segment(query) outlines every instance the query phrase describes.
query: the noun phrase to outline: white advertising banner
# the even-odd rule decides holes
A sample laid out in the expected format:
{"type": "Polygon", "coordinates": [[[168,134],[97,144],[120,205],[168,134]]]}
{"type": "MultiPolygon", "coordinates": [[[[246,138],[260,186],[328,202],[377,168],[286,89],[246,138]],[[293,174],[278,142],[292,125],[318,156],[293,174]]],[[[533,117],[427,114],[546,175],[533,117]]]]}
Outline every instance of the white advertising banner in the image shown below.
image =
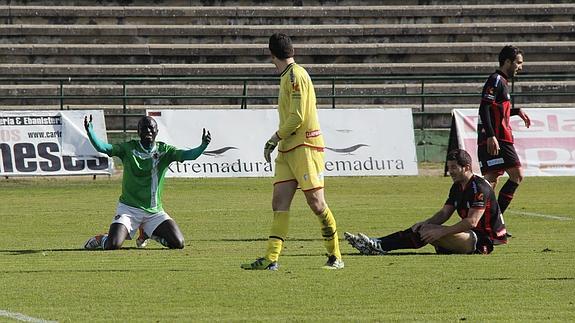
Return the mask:
{"type": "MultiPolygon", "coordinates": [[[[147,115],[154,117],[158,124],[159,132],[157,139],[181,149],[197,148],[201,141],[202,128],[211,131],[212,142],[203,154],[197,160],[180,163],[173,163],[168,170],[167,176],[174,177],[252,177],[273,176],[273,163],[266,163],[263,156],[263,146],[278,126],[278,114],[276,110],[147,110],[147,115]]],[[[418,175],[418,170],[414,138],[412,114],[410,109],[323,109],[318,112],[326,145],[325,154],[325,170],[327,176],[418,175]]],[[[276,156],[277,150],[271,157],[276,156]]]]}
{"type": "MultiPolygon", "coordinates": [[[[544,109],[523,109],[529,116],[531,120],[531,128],[526,128],[522,119],[513,115],[510,120],[510,125],[513,130],[514,140],[514,145],[519,157],[526,176],[575,176],[575,108],[546,108],[544,109]]],[[[478,113],[477,109],[455,109],[453,115],[455,120],[459,147],[468,151],[474,159],[473,170],[479,174],[479,166],[477,160],[477,125],[478,113]]]]}
{"type": "Polygon", "coordinates": [[[84,129],[83,122],[84,116],[92,114],[95,133],[103,140],[107,140],[104,116],[101,110],[64,111],[56,110],[52,111],[0,111],[0,176],[66,175],[110,174],[113,170],[113,163],[112,159],[95,151],[88,139],[84,129]]]}

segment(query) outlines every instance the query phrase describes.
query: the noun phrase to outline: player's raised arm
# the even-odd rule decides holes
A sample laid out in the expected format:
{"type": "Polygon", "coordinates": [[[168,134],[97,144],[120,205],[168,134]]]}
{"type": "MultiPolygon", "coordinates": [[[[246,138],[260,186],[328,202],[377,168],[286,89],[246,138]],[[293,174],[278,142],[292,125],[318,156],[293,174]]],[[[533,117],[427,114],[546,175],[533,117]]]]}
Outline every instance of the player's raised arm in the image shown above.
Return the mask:
{"type": "Polygon", "coordinates": [[[205,130],[207,129],[203,128],[202,141],[202,145],[206,147],[208,146],[211,141],[211,135],[209,131],[207,131],[205,130]]]}
{"type": "Polygon", "coordinates": [[[194,160],[198,158],[205,150],[211,141],[211,136],[210,131],[206,131],[204,127],[201,141],[201,145],[195,148],[183,151],[182,155],[182,159],[185,160],[194,160]]]}
{"type": "Polygon", "coordinates": [[[89,131],[89,126],[90,128],[93,118],[91,114],[90,113],[90,117],[88,122],[88,116],[85,116],[84,121],[84,127],[87,132],[89,131]]]}
{"type": "Polygon", "coordinates": [[[84,121],[84,127],[86,130],[89,139],[92,144],[97,151],[103,153],[107,154],[111,153],[112,149],[112,145],[104,142],[97,137],[94,131],[92,122],[93,118],[91,114],[88,121],[88,116],[85,116],[84,121]]]}

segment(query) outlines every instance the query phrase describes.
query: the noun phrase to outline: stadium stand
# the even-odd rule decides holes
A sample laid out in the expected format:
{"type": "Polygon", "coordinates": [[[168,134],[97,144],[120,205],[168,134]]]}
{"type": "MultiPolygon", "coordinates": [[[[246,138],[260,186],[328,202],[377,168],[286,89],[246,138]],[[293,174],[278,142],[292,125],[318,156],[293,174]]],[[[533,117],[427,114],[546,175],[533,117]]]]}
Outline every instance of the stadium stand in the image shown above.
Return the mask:
{"type": "MultiPolygon", "coordinates": [[[[366,0],[354,1],[317,0],[309,1],[210,0],[198,1],[168,0],[117,1],[99,0],[87,6],[85,1],[60,0],[38,1],[9,1],[0,6],[0,79],[0,109],[39,108],[60,108],[57,99],[26,99],[22,96],[56,96],[60,90],[58,82],[5,81],[20,78],[160,77],[183,76],[209,77],[252,76],[272,76],[276,73],[268,58],[267,39],[272,32],[281,31],[291,35],[295,43],[298,62],[306,66],[312,77],[333,76],[421,76],[487,74],[496,68],[497,53],[504,44],[513,43],[525,50],[524,75],[575,73],[575,4],[572,0],[546,1],[449,1],[421,0],[387,1],[366,0]]],[[[335,90],[339,95],[370,96],[337,99],[339,107],[403,106],[421,113],[423,100],[419,97],[393,97],[403,94],[432,93],[458,93],[471,95],[461,97],[437,96],[425,98],[425,112],[432,113],[425,122],[420,117],[416,121],[418,127],[445,127],[449,122],[449,111],[455,107],[474,107],[484,78],[454,80],[400,81],[347,81],[333,85],[328,82],[316,82],[319,95],[327,96],[335,90]]],[[[130,84],[125,90],[128,95],[156,95],[162,98],[129,99],[132,113],[141,113],[144,105],[190,108],[206,107],[239,108],[238,98],[213,98],[204,100],[166,97],[172,95],[215,95],[226,93],[241,95],[244,88],[241,82],[221,80],[217,82],[188,81],[144,82],[130,84]]],[[[67,108],[92,107],[81,95],[118,96],[125,91],[121,83],[71,82],[65,86],[67,108]]],[[[545,92],[575,92],[575,79],[556,78],[543,80],[531,79],[520,80],[514,87],[514,93],[545,92]]],[[[277,93],[276,80],[261,81],[249,85],[249,93],[263,97],[250,102],[249,108],[269,107],[277,93]]],[[[573,96],[549,96],[516,97],[516,102],[524,107],[557,107],[575,103],[573,96]]],[[[112,99],[98,102],[112,115],[118,113],[122,100],[112,99]]],[[[330,107],[333,100],[323,97],[320,101],[321,106],[330,107]]],[[[113,130],[120,124],[108,121],[113,130]]]]}

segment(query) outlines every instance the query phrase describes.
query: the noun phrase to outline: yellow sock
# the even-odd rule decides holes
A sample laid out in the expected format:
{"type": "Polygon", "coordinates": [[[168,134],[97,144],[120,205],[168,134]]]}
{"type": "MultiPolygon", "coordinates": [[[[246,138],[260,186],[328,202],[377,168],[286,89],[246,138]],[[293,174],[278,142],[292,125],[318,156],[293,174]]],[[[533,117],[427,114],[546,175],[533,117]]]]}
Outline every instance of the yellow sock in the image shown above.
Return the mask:
{"type": "Polygon", "coordinates": [[[289,221],[289,211],[274,211],[274,217],[270,234],[268,240],[266,258],[271,261],[277,261],[281,252],[283,243],[287,237],[289,221]]]}
{"type": "Polygon", "coordinates": [[[320,222],[321,227],[322,235],[324,239],[324,243],[327,251],[329,255],[335,255],[339,259],[341,259],[341,255],[339,247],[339,240],[337,234],[336,222],[334,217],[330,209],[327,207],[321,214],[317,215],[320,222]]]}

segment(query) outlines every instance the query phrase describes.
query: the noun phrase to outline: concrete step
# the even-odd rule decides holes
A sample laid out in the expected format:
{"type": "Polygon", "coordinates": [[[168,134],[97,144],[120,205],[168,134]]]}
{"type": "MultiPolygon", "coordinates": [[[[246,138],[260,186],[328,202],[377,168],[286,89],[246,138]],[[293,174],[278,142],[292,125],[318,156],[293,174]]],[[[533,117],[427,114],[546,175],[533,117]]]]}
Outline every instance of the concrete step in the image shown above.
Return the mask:
{"type": "MultiPolygon", "coordinates": [[[[190,55],[209,56],[269,56],[268,44],[250,44],[0,44],[0,55],[29,56],[186,56],[190,55]]],[[[366,43],[322,44],[294,44],[298,57],[316,55],[329,56],[356,55],[360,56],[389,55],[459,54],[491,54],[498,51],[508,43],[490,42],[479,43],[475,42],[445,43],[437,43],[366,43]]],[[[548,54],[559,53],[573,53],[575,49],[575,41],[551,42],[514,42],[513,44],[519,47],[529,54],[536,53],[548,54]]]]}
{"type": "MultiPolygon", "coordinates": [[[[257,6],[262,5],[262,0],[217,0],[203,1],[199,2],[194,0],[140,0],[136,1],[128,0],[98,0],[97,4],[108,6],[162,6],[166,7],[181,6],[198,6],[199,4],[210,6],[257,6]]],[[[270,0],[265,2],[267,6],[366,6],[381,5],[382,0],[270,0]]],[[[10,5],[26,5],[45,6],[49,5],[60,6],[80,6],[85,5],[86,1],[76,0],[10,0],[10,5]]],[[[450,5],[455,2],[452,0],[385,0],[386,5],[450,5]]],[[[500,0],[463,0],[456,3],[463,5],[492,4],[502,5],[500,0]]],[[[549,2],[549,0],[507,0],[505,4],[544,4],[549,2]]],[[[553,3],[571,3],[571,0],[553,0],[553,3]]]]}
{"type": "MultiPolygon", "coordinates": [[[[166,37],[186,37],[190,43],[189,37],[212,37],[221,40],[217,37],[238,38],[244,37],[264,44],[273,32],[283,32],[289,34],[296,42],[301,38],[311,38],[315,37],[332,39],[338,37],[344,37],[348,38],[361,37],[366,42],[365,37],[406,36],[429,36],[438,35],[442,36],[469,35],[475,36],[505,34],[505,35],[544,34],[550,42],[553,34],[564,34],[565,38],[574,37],[575,27],[575,21],[564,22],[527,22],[473,23],[445,24],[362,24],[322,25],[242,25],[238,26],[228,25],[182,25],[178,26],[170,25],[31,25],[27,24],[5,25],[0,25],[0,35],[12,37],[21,36],[52,36],[65,38],[90,37],[86,43],[103,41],[111,37],[148,37],[161,36],[165,44],[166,37]]],[[[9,37],[4,42],[9,42],[9,37]]]]}
{"type": "MultiPolygon", "coordinates": [[[[58,64],[170,64],[199,63],[265,63],[270,61],[267,44],[0,44],[0,57],[4,56],[3,61],[15,64],[39,63],[58,64]]],[[[463,43],[371,43],[337,44],[294,44],[299,62],[306,63],[356,63],[379,62],[408,63],[474,61],[496,61],[499,50],[508,43],[491,42],[475,43],[465,42],[463,43]]],[[[527,61],[552,61],[567,60],[572,57],[575,50],[575,41],[564,41],[562,42],[517,42],[513,44],[524,50],[527,61]]]]}
{"type": "Polygon", "coordinates": [[[500,23],[496,26],[476,27],[471,26],[441,30],[429,29],[408,30],[402,33],[401,28],[393,30],[383,28],[363,29],[357,25],[345,25],[339,26],[329,25],[331,29],[325,28],[312,29],[315,27],[287,30],[281,28],[269,27],[267,33],[264,27],[261,31],[231,30],[211,30],[165,30],[161,28],[143,30],[129,29],[115,30],[99,27],[93,30],[75,28],[71,31],[64,27],[59,30],[54,30],[55,26],[47,27],[51,30],[31,30],[12,27],[5,27],[11,25],[0,25],[0,42],[16,44],[169,44],[227,44],[266,43],[273,32],[284,32],[292,36],[294,43],[338,44],[353,43],[413,43],[478,42],[503,42],[507,43],[524,42],[575,41],[575,29],[572,23],[560,23],[563,25],[551,25],[547,23],[541,23],[533,28],[526,27],[524,30],[520,25],[508,26],[500,23]]]}
{"type": "Polygon", "coordinates": [[[341,6],[192,6],[179,7],[153,6],[22,6],[14,5],[0,6],[0,15],[8,24],[119,24],[224,24],[279,24],[296,23],[300,24],[361,23],[444,23],[467,22],[492,22],[504,19],[511,21],[515,20],[534,21],[548,20],[559,21],[571,21],[575,13],[575,3],[541,4],[523,4],[475,5],[409,5],[341,6]]]}
{"type": "MultiPolygon", "coordinates": [[[[43,64],[0,64],[0,76],[9,77],[40,76],[145,76],[216,76],[277,75],[275,68],[270,62],[265,64],[183,64],[123,65],[43,64]]],[[[349,64],[302,64],[312,76],[317,75],[442,75],[465,74],[483,74],[490,73],[497,68],[497,64],[492,62],[431,62],[429,63],[371,63],[349,64]]],[[[539,61],[532,62],[526,61],[523,67],[524,74],[575,73],[575,61],[539,61]]]]}
{"type": "MultiPolygon", "coordinates": [[[[189,81],[182,81],[177,84],[126,84],[126,93],[130,95],[205,95],[230,94],[241,95],[244,88],[243,85],[224,80],[213,84],[197,81],[198,84],[193,84],[189,81]]],[[[351,95],[404,94],[418,94],[422,92],[421,82],[411,82],[400,80],[390,84],[383,84],[384,81],[371,81],[379,83],[363,84],[335,84],[335,90],[336,94],[351,95]]],[[[537,81],[530,81],[520,79],[515,81],[513,93],[568,92],[575,92],[575,80],[537,81]]],[[[478,96],[483,86],[483,80],[472,83],[454,80],[450,83],[439,83],[427,80],[422,88],[425,93],[472,93],[478,96]]],[[[66,95],[122,95],[124,86],[110,82],[104,82],[104,84],[64,84],[64,91],[66,95]]],[[[58,84],[1,84],[0,89],[0,95],[58,95],[60,88],[58,84]]],[[[250,83],[247,87],[249,94],[276,96],[279,88],[277,84],[262,85],[250,83]]],[[[331,82],[324,80],[314,80],[314,86],[317,95],[329,95],[332,90],[331,82]]]]}
{"type": "MultiPolygon", "coordinates": [[[[344,96],[335,99],[338,106],[350,104],[409,104],[421,106],[423,100],[426,105],[441,104],[478,104],[483,81],[472,83],[463,83],[455,80],[450,83],[433,83],[429,81],[425,84],[423,92],[434,95],[423,99],[419,96],[422,92],[421,84],[400,80],[395,83],[385,84],[381,81],[373,84],[335,84],[335,95],[344,96]]],[[[202,101],[207,105],[241,104],[241,97],[244,89],[242,85],[224,81],[211,84],[202,82],[191,84],[187,80],[185,83],[169,84],[127,84],[126,93],[133,97],[126,100],[130,104],[162,104],[193,105],[202,101]]],[[[575,104],[575,94],[566,97],[560,93],[575,93],[575,80],[539,81],[518,81],[514,84],[514,94],[528,94],[515,97],[515,103],[566,103],[575,104]]],[[[59,101],[60,87],[56,84],[9,84],[0,86],[0,95],[3,105],[13,105],[19,103],[23,105],[54,104],[59,101]],[[39,99],[23,98],[32,96],[43,97],[39,99]]],[[[123,91],[123,86],[109,82],[101,84],[65,84],[63,92],[68,97],[64,99],[66,105],[85,105],[87,101],[97,100],[105,105],[123,102],[121,98],[123,91]],[[101,98],[91,98],[87,96],[100,96],[101,98]]],[[[247,93],[252,97],[247,99],[249,104],[274,104],[277,100],[278,84],[261,85],[252,83],[247,86],[247,93]]],[[[316,80],[315,86],[319,104],[331,104],[332,85],[327,80],[316,80]]]]}

